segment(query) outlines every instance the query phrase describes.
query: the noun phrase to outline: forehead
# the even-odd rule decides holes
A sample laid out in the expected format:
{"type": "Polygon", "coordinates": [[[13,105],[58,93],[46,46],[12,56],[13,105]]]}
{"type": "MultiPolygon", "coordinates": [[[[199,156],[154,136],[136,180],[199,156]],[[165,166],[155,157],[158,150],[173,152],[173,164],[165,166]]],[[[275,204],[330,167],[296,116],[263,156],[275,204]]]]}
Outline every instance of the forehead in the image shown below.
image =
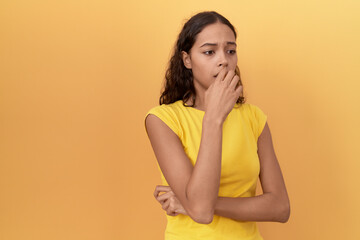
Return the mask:
{"type": "Polygon", "coordinates": [[[227,25],[220,23],[217,23],[206,26],[197,36],[194,44],[194,46],[198,46],[198,47],[205,43],[218,43],[220,44],[228,42],[235,42],[235,37],[233,31],[227,25]]]}

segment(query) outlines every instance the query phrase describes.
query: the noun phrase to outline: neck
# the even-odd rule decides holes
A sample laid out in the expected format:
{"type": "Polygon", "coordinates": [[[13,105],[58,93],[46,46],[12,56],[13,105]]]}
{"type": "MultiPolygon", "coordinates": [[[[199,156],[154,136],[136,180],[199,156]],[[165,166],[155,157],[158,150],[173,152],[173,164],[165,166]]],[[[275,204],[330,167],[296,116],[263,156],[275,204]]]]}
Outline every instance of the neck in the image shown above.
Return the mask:
{"type": "MultiPolygon", "coordinates": [[[[205,91],[200,91],[196,90],[196,94],[195,105],[193,107],[200,110],[205,111],[205,91]]],[[[186,104],[188,105],[192,105],[193,103],[193,96],[192,94],[188,100],[187,100],[186,104]]]]}

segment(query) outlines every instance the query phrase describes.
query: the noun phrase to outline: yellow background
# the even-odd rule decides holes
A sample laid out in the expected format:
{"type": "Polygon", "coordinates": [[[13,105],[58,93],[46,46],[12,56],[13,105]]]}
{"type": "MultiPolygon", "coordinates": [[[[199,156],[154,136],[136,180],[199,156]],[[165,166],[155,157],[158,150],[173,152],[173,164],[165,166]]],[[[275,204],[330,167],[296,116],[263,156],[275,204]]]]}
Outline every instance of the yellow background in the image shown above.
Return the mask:
{"type": "Polygon", "coordinates": [[[321,1],[192,1],[188,0],[174,1],[32,1],[9,0],[0,2],[0,240],[51,239],[162,239],[166,223],[165,214],[152,195],[156,184],[161,184],[154,154],[144,128],[144,115],[152,107],[157,105],[166,65],[178,33],[186,20],[199,11],[214,10],[228,18],[238,31],[238,56],[247,102],[256,104],[267,114],[276,152],[283,172],[291,203],[291,217],[286,224],[270,222],[258,223],[265,240],[344,239],[360,239],[359,147],[360,99],[360,2],[355,0],[321,1]]]}

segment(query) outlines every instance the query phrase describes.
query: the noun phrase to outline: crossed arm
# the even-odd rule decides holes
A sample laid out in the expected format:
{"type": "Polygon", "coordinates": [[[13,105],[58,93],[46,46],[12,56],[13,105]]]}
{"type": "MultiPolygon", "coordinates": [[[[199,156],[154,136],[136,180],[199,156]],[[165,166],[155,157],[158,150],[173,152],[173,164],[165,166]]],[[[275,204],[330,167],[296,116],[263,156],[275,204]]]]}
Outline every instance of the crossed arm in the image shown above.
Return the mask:
{"type": "Polygon", "coordinates": [[[262,186],[263,194],[255,197],[241,197],[237,198],[219,197],[215,209],[215,214],[234,219],[244,221],[272,221],[285,223],[289,219],[290,213],[290,204],[284,181],[279,164],[277,160],[272,142],[272,138],[268,124],[266,123],[262,132],[258,139],[258,154],[260,162],[260,181],[262,186]]]}
{"type": "Polygon", "coordinates": [[[156,117],[153,116],[146,119],[145,123],[149,137],[160,166],[170,186],[157,186],[154,193],[155,196],[169,215],[186,214],[199,223],[207,224],[211,222],[214,214],[242,221],[267,221],[286,222],[290,214],[290,205],[285,185],[273,146],[269,127],[267,123],[258,139],[258,153],[260,164],[260,181],[262,186],[263,194],[259,196],[243,198],[218,197],[220,166],[221,141],[222,137],[221,132],[221,126],[210,120],[203,120],[203,129],[198,158],[195,166],[192,166],[183,149],[180,140],[172,130],[164,123],[156,117]],[[159,196],[160,191],[166,193],[159,196]]]}
{"type": "MultiPolygon", "coordinates": [[[[284,223],[288,221],[290,214],[290,204],[284,181],[279,164],[276,157],[268,124],[266,123],[262,132],[258,139],[258,153],[260,164],[260,174],[259,176],[263,192],[263,194],[255,197],[239,197],[235,198],[227,197],[218,197],[215,204],[214,210],[214,214],[217,215],[241,221],[267,221],[280,222],[284,223]]],[[[188,214],[175,194],[169,186],[157,186],[155,190],[154,195],[169,215],[188,214]],[[165,194],[159,195],[160,192],[165,192],[165,194]]]]}

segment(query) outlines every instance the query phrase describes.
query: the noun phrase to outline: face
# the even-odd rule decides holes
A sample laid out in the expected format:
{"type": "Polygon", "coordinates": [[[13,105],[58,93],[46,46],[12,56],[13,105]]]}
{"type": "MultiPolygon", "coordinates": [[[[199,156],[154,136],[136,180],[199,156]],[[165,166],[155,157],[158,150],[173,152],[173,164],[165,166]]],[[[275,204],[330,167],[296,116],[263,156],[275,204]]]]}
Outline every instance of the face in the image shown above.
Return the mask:
{"type": "Polygon", "coordinates": [[[227,70],[235,70],[237,63],[237,58],[235,38],[233,31],[226,25],[221,23],[217,23],[206,26],[197,36],[195,42],[189,53],[183,52],[183,60],[185,67],[192,70],[195,89],[201,88],[205,90],[212,84],[223,65],[224,65],[227,70]]]}

